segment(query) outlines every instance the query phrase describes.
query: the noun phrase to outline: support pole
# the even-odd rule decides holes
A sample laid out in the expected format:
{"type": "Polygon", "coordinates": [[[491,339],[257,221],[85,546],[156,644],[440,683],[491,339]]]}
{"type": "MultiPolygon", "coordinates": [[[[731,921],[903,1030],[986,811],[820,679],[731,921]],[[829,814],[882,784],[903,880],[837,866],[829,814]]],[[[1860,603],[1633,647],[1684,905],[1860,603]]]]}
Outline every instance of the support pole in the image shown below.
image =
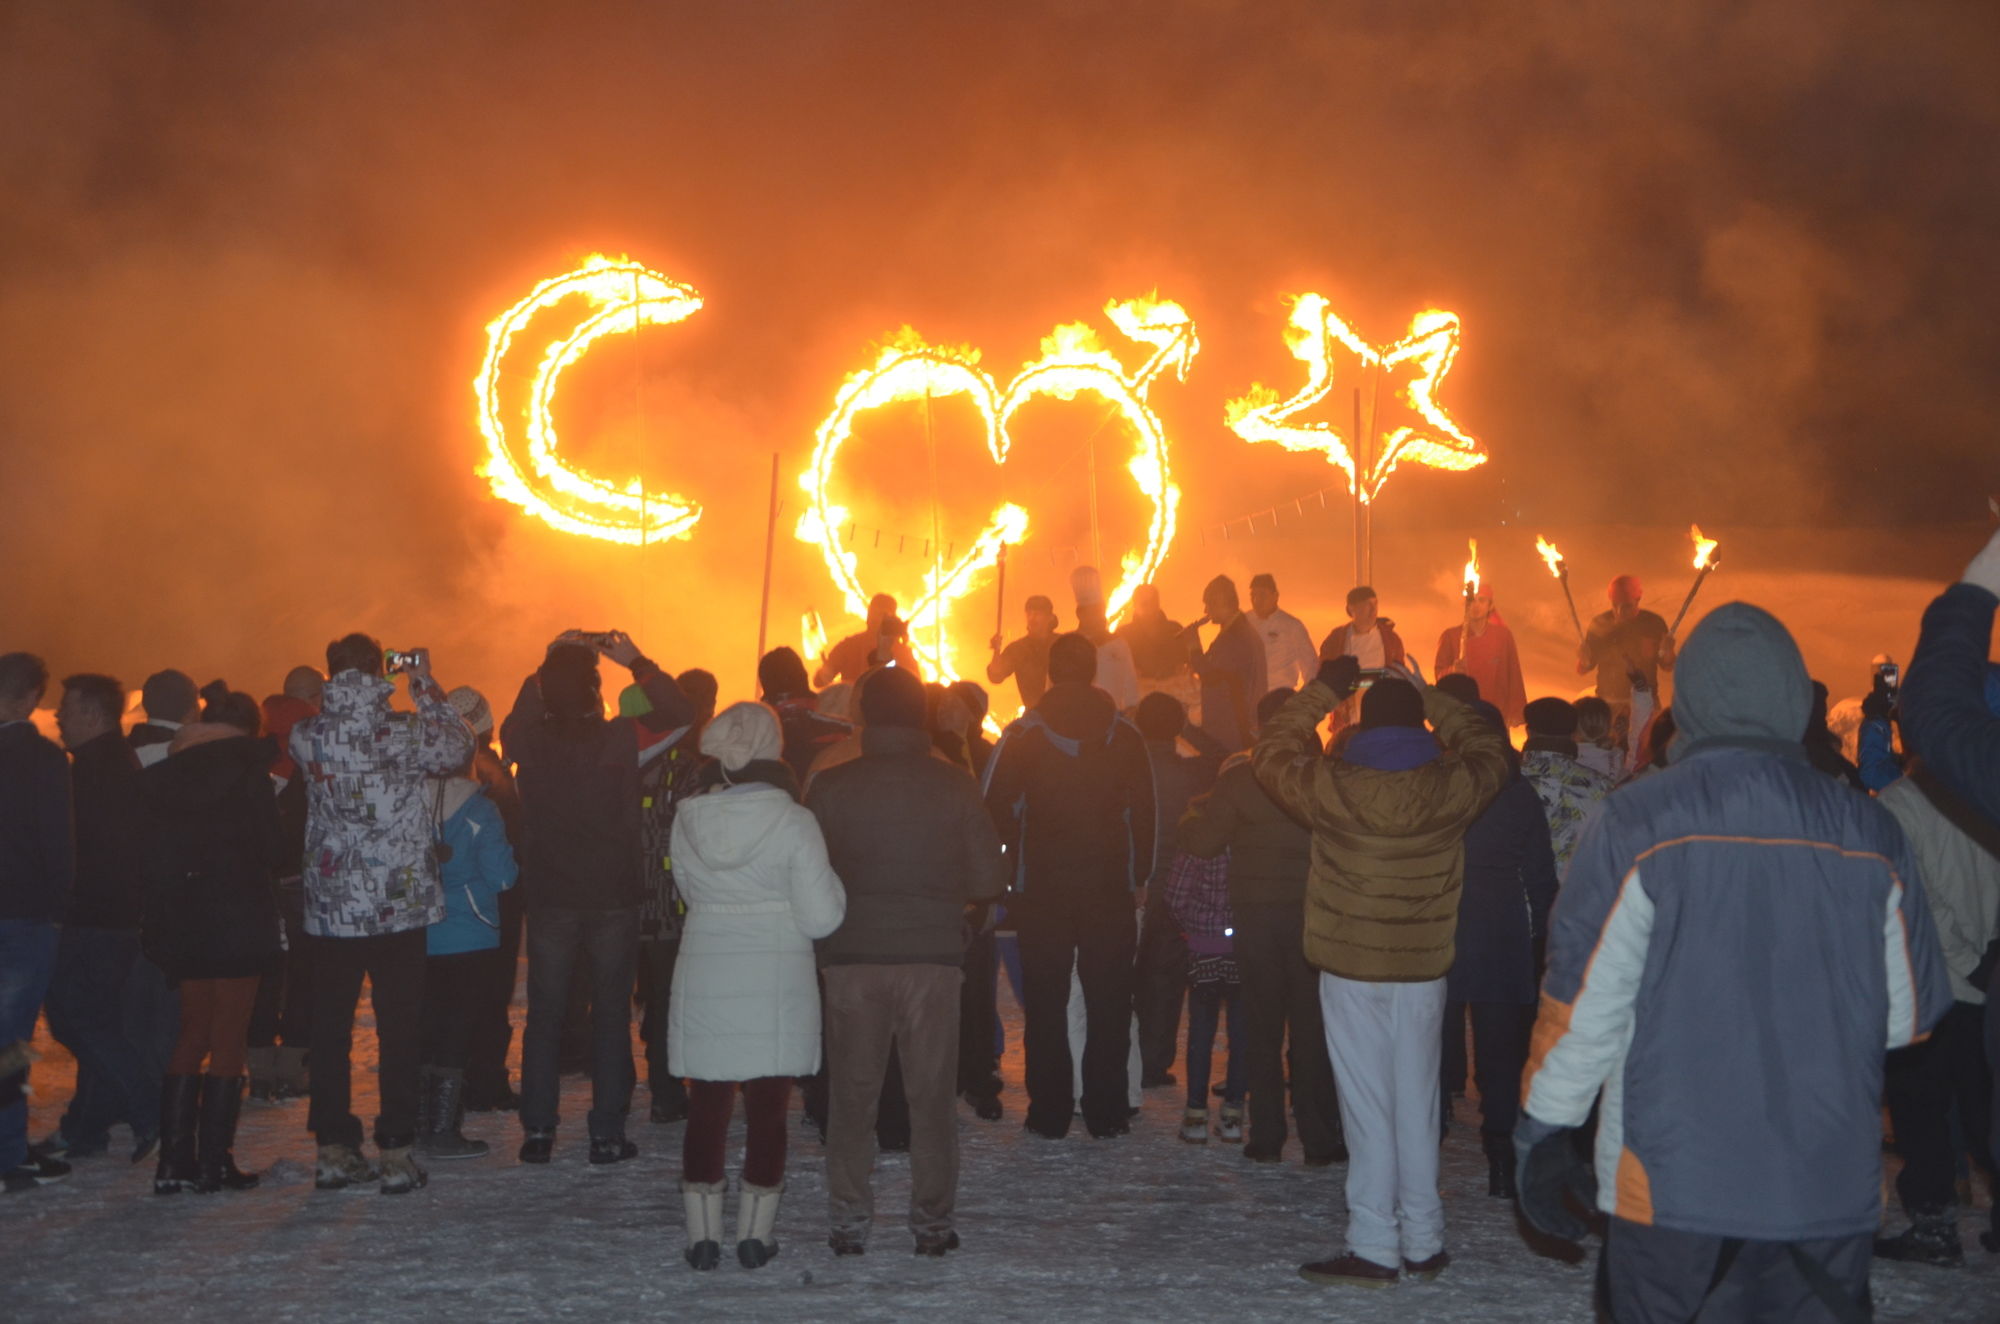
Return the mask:
{"type": "Polygon", "coordinates": [[[774,451],[772,459],[766,542],[757,638],[757,655],[755,662],[760,664],[766,650],[768,617],[771,591],[776,526],[779,504],[779,475],[780,455],[774,451]]]}

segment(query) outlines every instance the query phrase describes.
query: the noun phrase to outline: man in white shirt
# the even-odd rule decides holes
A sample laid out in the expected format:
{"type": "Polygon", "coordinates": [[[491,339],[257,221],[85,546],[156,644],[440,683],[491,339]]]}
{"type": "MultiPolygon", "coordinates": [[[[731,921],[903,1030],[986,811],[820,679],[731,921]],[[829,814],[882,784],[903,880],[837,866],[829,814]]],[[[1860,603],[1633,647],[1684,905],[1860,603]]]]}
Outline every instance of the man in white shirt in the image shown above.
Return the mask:
{"type": "Polygon", "coordinates": [[[1266,693],[1279,688],[1300,689],[1316,676],[1319,664],[1318,653],[1305,626],[1298,618],[1279,608],[1279,592],[1274,577],[1268,573],[1259,573],[1250,580],[1252,625],[1263,640],[1267,666],[1266,693]]]}

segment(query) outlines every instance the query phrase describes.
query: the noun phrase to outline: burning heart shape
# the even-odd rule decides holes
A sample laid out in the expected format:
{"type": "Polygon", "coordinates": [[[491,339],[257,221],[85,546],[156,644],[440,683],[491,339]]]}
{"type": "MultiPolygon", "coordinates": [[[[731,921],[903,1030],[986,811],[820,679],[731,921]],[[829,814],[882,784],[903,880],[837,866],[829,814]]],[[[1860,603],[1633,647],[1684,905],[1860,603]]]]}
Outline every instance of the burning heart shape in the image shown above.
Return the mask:
{"type": "Polygon", "coordinates": [[[475,385],[488,456],[481,468],[495,495],[518,504],[560,530],[635,545],[685,536],[700,518],[701,506],[676,495],[646,492],[639,477],[617,487],[570,467],[559,455],[552,406],[562,375],[605,334],[679,322],[701,309],[703,301],[696,291],[628,259],[591,255],[580,269],[546,280],[488,326],[488,351],[475,385]],[[525,467],[500,405],[501,385],[514,340],[538,313],[574,295],[586,299],[597,310],[548,347],[530,383],[526,417],[525,467]]]}
{"type": "MultiPolygon", "coordinates": [[[[1125,336],[1154,348],[1138,369],[1128,372],[1085,323],[1061,324],[1042,342],[1042,358],[1026,365],[1003,390],[978,364],[977,351],[930,345],[907,328],[886,346],[873,366],[849,377],[837,395],[834,410],[820,426],[809,468],[798,481],[811,500],[796,529],[798,539],[817,545],[849,611],[865,617],[869,594],[858,579],[855,555],[841,544],[848,512],[828,499],[837,459],[861,412],[899,402],[967,395],[984,421],[987,449],[996,465],[1005,465],[1011,445],[1009,422],[1026,401],[1045,394],[1069,401],[1084,391],[1097,393],[1131,425],[1139,441],[1127,468],[1153,507],[1145,549],[1122,557],[1122,576],[1107,600],[1107,613],[1115,617],[1137,587],[1154,577],[1172,542],[1180,493],[1170,480],[1168,439],[1146,396],[1153,381],[1171,365],[1181,381],[1200,346],[1194,324],[1178,304],[1151,298],[1107,303],[1105,313],[1125,336]]],[[[966,554],[926,571],[924,589],[908,615],[913,647],[932,676],[957,679],[949,641],[940,642],[940,629],[951,603],[973,589],[979,572],[995,564],[1003,546],[1023,540],[1029,514],[1013,504],[1002,504],[966,554]]]]}

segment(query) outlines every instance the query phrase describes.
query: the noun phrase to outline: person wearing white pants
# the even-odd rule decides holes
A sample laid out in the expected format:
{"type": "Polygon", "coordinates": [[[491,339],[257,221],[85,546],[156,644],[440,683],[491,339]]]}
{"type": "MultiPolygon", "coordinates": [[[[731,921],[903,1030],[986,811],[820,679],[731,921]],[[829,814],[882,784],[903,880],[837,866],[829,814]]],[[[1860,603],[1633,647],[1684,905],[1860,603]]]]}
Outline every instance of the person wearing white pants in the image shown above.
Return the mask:
{"type": "Polygon", "coordinates": [[[1321,972],[1320,995],[1324,1024],[1350,1156],[1345,1191],[1349,1214],[1347,1251],[1395,1273],[1404,1261],[1414,1265],[1433,1261],[1444,1249],[1444,1207],[1438,1190],[1440,1130],[1439,1074],[1446,985],[1443,979],[1409,983],[1363,982],[1321,972]]]}
{"type": "Polygon", "coordinates": [[[1302,1265],[1299,1274],[1313,1283],[1381,1287],[1407,1277],[1432,1279],[1449,1264],[1438,1188],[1439,1082],[1443,1019],[1464,873],[1464,833],[1513,774],[1503,726],[1427,685],[1411,670],[1378,679],[1362,698],[1359,724],[1331,760],[1323,754],[1316,728],[1358,686],[1359,666],[1351,656],[1326,660],[1316,678],[1267,720],[1250,760],[1258,781],[1275,801],[1314,833],[1305,907],[1304,955],[1320,972],[1320,1004],[1349,1153],[1347,1249],[1339,1256],[1302,1265]]]}

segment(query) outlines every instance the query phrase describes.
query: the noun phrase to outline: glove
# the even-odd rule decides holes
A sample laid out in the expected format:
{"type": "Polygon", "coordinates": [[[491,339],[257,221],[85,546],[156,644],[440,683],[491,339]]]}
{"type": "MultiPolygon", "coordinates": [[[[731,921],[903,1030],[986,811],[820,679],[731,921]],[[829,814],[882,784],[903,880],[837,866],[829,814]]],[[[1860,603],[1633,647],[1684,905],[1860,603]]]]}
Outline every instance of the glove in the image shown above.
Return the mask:
{"type": "Polygon", "coordinates": [[[1331,690],[1338,701],[1344,702],[1351,696],[1358,684],[1360,673],[1358,660],[1351,656],[1341,656],[1323,661],[1316,676],[1317,681],[1331,690]]]}
{"type": "Polygon", "coordinates": [[[1588,1224],[1566,1207],[1563,1197],[1566,1191],[1587,1209],[1595,1209],[1598,1188],[1594,1172],[1572,1142],[1571,1128],[1553,1126],[1523,1113],[1514,1133],[1519,1209],[1528,1222],[1543,1234],[1565,1241],[1581,1242],[1588,1233],[1588,1224]]]}
{"type": "Polygon", "coordinates": [[[2000,597],[2000,533],[1996,533],[1968,566],[1960,581],[1978,586],[2000,597]]]}

